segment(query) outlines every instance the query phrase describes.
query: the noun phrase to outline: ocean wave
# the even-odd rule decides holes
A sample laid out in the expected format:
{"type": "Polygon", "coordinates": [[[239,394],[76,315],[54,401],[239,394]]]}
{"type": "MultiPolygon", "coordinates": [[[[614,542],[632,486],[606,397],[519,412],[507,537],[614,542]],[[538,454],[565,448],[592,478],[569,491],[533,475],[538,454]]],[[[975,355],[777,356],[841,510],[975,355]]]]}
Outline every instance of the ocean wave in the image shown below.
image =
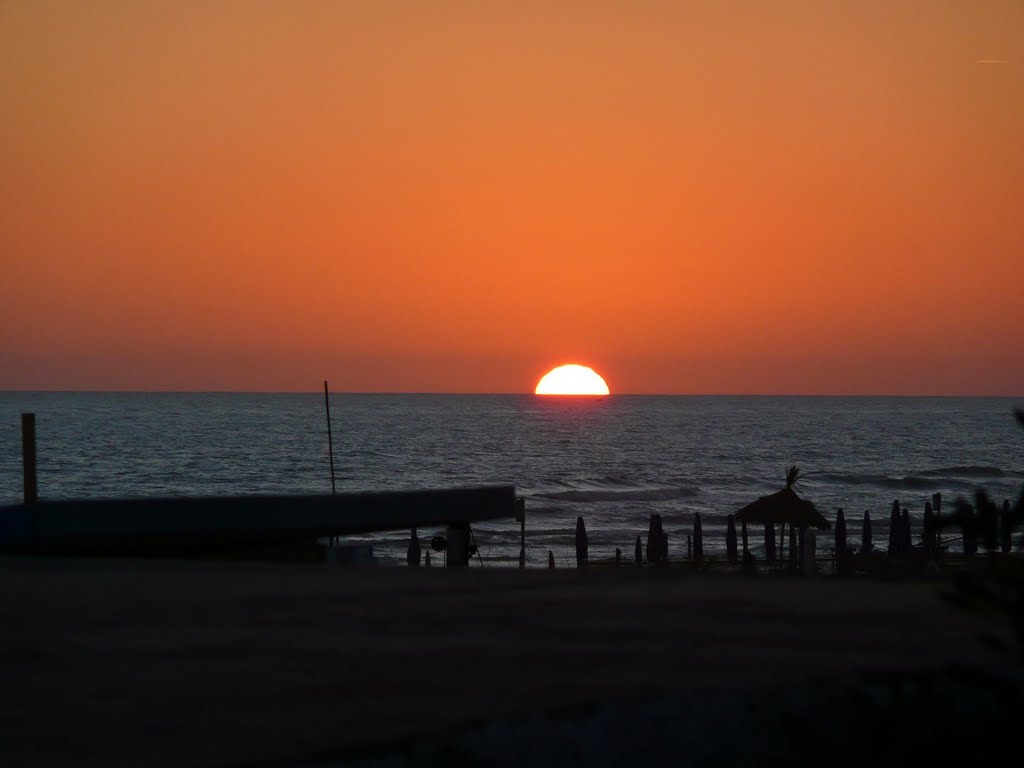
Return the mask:
{"type": "Polygon", "coordinates": [[[568,479],[564,477],[555,477],[544,479],[547,485],[557,489],[580,490],[630,489],[642,486],[643,481],[637,478],[633,478],[617,475],[605,475],[594,477],[581,477],[568,479]]]}
{"type": "Polygon", "coordinates": [[[816,477],[830,482],[849,485],[869,485],[888,489],[901,490],[926,490],[931,489],[938,490],[954,488],[959,489],[973,487],[974,483],[961,478],[950,477],[935,470],[934,474],[923,473],[902,477],[895,477],[881,474],[831,473],[820,474],[816,477]]]}
{"type": "Polygon", "coordinates": [[[624,488],[620,490],[590,489],[574,489],[562,491],[540,492],[534,494],[534,498],[563,501],[592,502],[649,501],[665,501],[692,497],[697,495],[697,489],[684,486],[641,488],[624,488]]]}
{"type": "Polygon", "coordinates": [[[954,466],[922,471],[918,474],[924,477],[945,477],[949,476],[956,477],[983,478],[999,478],[1008,477],[1008,474],[999,468],[990,466],[954,466]]]}

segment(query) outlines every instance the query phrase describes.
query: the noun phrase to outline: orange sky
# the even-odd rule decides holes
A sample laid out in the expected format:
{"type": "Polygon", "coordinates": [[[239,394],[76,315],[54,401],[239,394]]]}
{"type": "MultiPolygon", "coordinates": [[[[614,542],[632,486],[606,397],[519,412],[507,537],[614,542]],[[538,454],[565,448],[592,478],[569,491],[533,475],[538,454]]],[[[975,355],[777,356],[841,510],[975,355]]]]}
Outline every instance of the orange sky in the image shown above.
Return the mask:
{"type": "Polygon", "coordinates": [[[336,391],[526,392],[555,363],[579,361],[597,368],[615,392],[1024,394],[1024,3],[1015,0],[794,2],[341,2],[0,3],[0,388],[315,390],[326,376],[336,391]]]}

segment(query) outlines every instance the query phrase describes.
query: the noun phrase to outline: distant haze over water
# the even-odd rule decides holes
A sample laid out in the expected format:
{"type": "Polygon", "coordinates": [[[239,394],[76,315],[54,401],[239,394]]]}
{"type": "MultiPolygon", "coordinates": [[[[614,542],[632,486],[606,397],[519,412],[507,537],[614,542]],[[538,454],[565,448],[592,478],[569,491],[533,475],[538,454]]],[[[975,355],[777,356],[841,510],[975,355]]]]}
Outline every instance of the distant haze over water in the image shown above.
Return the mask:
{"type": "MultiPolygon", "coordinates": [[[[842,506],[851,522],[850,539],[859,543],[862,512],[871,510],[877,542],[883,543],[892,500],[907,504],[918,526],[925,501],[939,491],[947,504],[982,484],[999,500],[1016,497],[1024,477],[1024,435],[1010,413],[1017,400],[997,398],[919,398],[617,396],[602,399],[542,398],[531,395],[331,395],[338,490],[413,489],[511,482],[527,500],[527,536],[531,564],[542,564],[551,548],[560,564],[570,564],[576,516],[585,516],[592,558],[611,555],[617,545],[631,559],[636,535],[646,536],[649,515],[663,515],[673,558],[684,558],[694,511],[702,514],[707,550],[723,550],[725,517],[753,499],[783,487],[786,466],[796,462],[808,475],[798,488],[831,521],[842,506]]],[[[21,501],[20,412],[37,413],[40,497],[44,498],[265,493],[330,493],[323,395],[312,394],[43,393],[0,393],[0,504],[21,501]]],[[[497,559],[518,554],[518,527],[512,520],[479,526],[477,534],[483,555],[497,559]]],[[[401,560],[408,531],[372,537],[379,557],[401,560]]],[[[752,546],[763,543],[762,530],[750,530],[752,546]]]]}

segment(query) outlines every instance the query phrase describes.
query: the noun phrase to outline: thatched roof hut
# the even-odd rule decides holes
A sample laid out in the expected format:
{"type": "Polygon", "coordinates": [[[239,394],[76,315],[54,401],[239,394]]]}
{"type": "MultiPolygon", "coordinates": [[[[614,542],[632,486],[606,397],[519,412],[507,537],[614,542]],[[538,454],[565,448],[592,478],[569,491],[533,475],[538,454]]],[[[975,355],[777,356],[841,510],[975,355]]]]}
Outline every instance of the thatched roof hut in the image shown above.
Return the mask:
{"type": "Polygon", "coordinates": [[[780,491],[760,498],[738,511],[735,516],[736,521],[754,524],[787,524],[796,528],[811,527],[821,530],[830,530],[830,524],[816,509],[813,503],[801,498],[794,489],[794,485],[799,481],[800,471],[795,465],[787,470],[786,487],[780,491]]]}

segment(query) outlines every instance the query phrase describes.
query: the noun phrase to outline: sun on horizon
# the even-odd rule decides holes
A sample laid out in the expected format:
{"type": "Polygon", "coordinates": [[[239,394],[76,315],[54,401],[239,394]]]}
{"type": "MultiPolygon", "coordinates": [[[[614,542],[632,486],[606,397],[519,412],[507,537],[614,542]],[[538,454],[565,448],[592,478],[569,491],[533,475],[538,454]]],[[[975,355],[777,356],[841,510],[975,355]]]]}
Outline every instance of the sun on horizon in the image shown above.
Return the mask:
{"type": "Polygon", "coordinates": [[[604,379],[590,367],[576,364],[566,364],[554,368],[542,377],[536,386],[535,395],[556,395],[599,396],[610,395],[610,390],[604,379]]]}

